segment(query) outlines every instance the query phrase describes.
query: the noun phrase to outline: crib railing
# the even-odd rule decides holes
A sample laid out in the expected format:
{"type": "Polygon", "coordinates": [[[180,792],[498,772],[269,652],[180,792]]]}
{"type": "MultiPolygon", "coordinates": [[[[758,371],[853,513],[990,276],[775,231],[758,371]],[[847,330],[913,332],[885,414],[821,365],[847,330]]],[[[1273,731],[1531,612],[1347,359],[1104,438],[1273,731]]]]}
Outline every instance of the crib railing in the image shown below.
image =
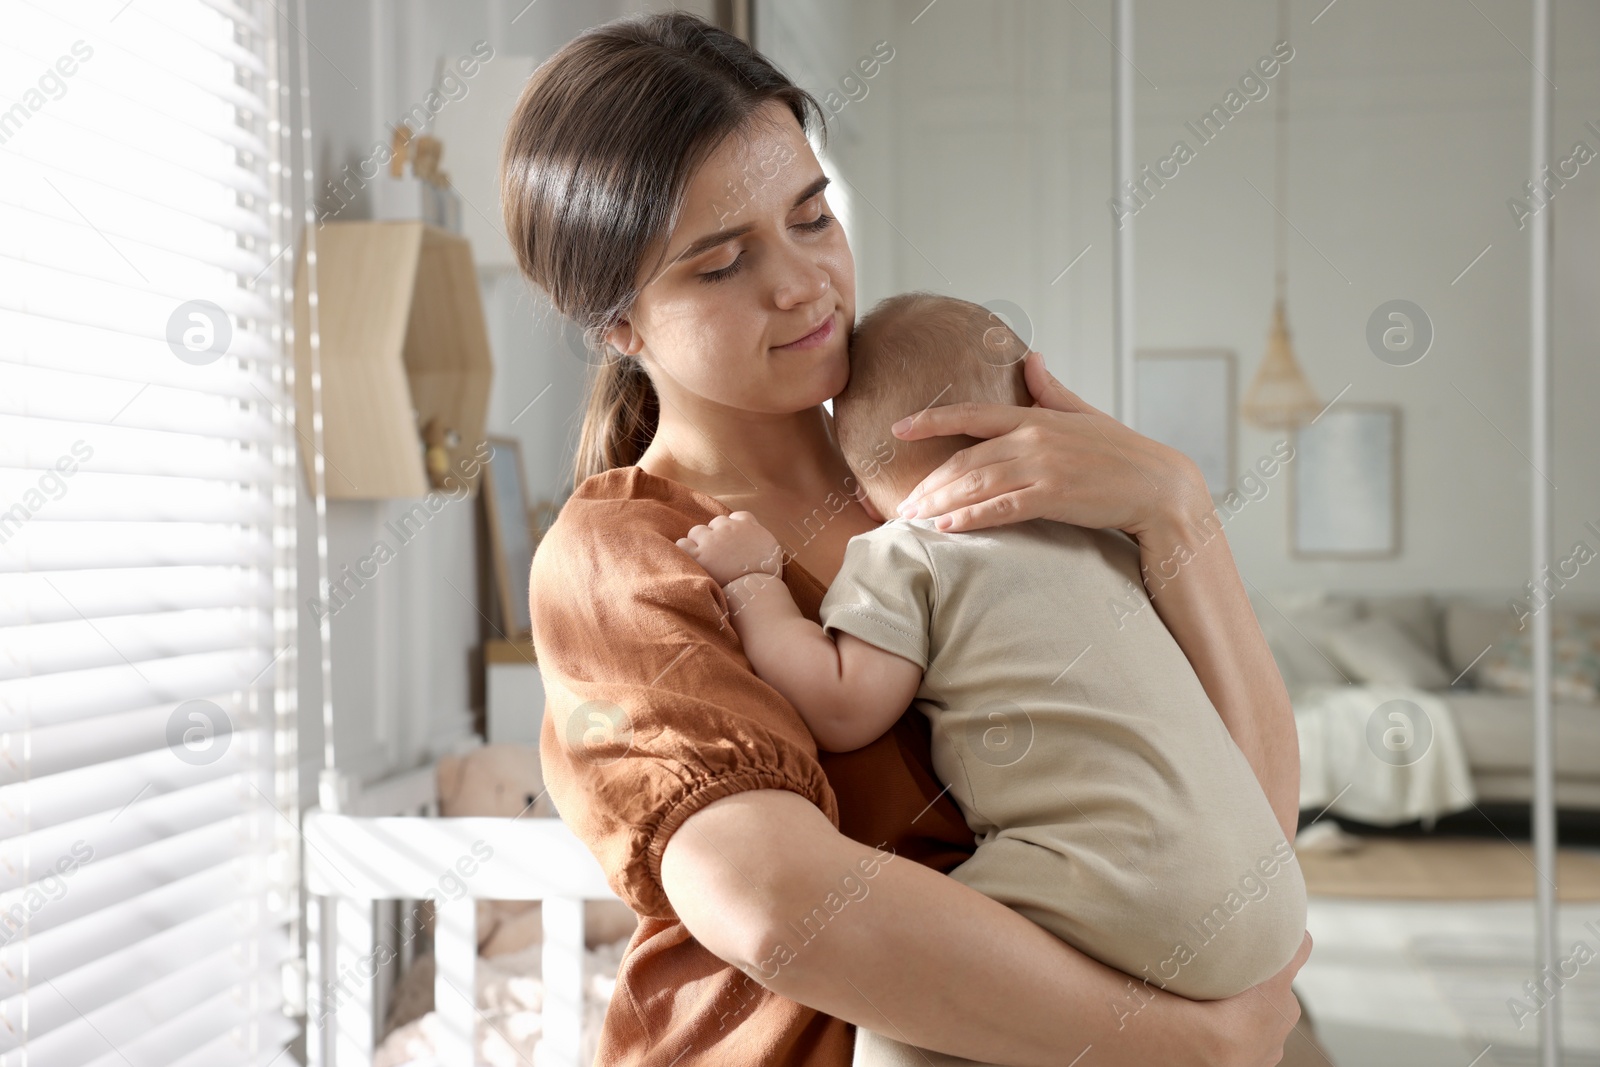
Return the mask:
{"type": "Polygon", "coordinates": [[[372,1067],[376,1018],[373,977],[384,956],[373,922],[375,900],[435,900],[435,1006],[443,1032],[438,1053],[443,1067],[472,1067],[475,1019],[476,900],[541,900],[543,939],[541,958],[544,993],[541,1067],[578,1067],[583,1021],[584,902],[615,898],[593,856],[559,819],[336,815],[314,808],[304,814],[305,880],[311,899],[307,912],[307,1067],[372,1067]]]}

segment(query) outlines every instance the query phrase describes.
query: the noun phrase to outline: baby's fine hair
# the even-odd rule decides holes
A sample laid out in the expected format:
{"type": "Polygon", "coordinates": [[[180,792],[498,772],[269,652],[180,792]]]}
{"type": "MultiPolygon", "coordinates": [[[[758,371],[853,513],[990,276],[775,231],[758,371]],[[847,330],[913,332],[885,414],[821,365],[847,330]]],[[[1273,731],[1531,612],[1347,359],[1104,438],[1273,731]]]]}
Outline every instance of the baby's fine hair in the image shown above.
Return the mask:
{"type": "Polygon", "coordinates": [[[890,517],[904,495],[950,455],[976,442],[972,437],[953,435],[903,442],[890,429],[900,419],[928,408],[967,401],[1032,406],[1033,400],[1023,377],[1023,359],[1029,347],[991,310],[967,300],[916,290],[882,299],[857,323],[850,340],[850,375],[846,389],[833,400],[835,426],[842,452],[880,512],[890,517]]]}

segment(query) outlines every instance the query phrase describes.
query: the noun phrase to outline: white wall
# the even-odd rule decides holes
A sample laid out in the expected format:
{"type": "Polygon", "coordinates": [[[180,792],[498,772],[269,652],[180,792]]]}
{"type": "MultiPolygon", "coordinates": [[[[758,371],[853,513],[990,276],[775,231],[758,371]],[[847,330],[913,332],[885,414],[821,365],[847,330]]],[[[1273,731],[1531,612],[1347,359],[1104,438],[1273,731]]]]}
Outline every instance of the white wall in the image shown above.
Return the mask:
{"type": "MultiPolygon", "coordinates": [[[[1310,563],[1289,556],[1287,471],[1227,526],[1244,575],[1264,588],[1515,590],[1527,577],[1529,545],[1528,382],[1528,243],[1504,205],[1528,174],[1528,12],[1517,0],[1479,3],[1482,14],[1447,3],[1344,0],[1311,25],[1317,10],[1295,4],[1291,95],[1288,262],[1290,327],[1301,363],[1324,400],[1398,403],[1402,408],[1402,552],[1396,560],[1310,563]],[[1435,322],[1435,345],[1423,362],[1400,369],[1378,361],[1364,343],[1365,322],[1376,305],[1398,296],[1419,302],[1435,322]],[[1494,246],[1459,282],[1451,283],[1486,245],[1494,246]]],[[[993,4],[907,0],[853,7],[815,0],[784,5],[784,32],[760,40],[819,86],[818,68],[881,36],[898,50],[867,99],[844,110],[840,122],[863,131],[850,162],[854,183],[875,189],[872,231],[853,236],[860,270],[858,306],[902,289],[931,288],[982,302],[1002,297],[1024,307],[1053,370],[1094,405],[1111,409],[1110,3],[1064,5],[1038,0],[993,4]],[[809,33],[832,51],[814,60],[803,41],[809,33]]],[[[1137,344],[1142,347],[1223,347],[1236,351],[1241,393],[1263,356],[1273,299],[1273,210],[1248,183],[1273,197],[1273,95],[1249,105],[1136,215],[1137,344]]],[[[1600,515],[1600,429],[1587,411],[1600,392],[1600,315],[1595,306],[1600,160],[1557,193],[1556,380],[1555,546],[1563,557],[1600,515]]],[[[1276,40],[1276,4],[1257,0],[1139,0],[1135,36],[1138,166],[1166,156],[1189,120],[1209,109],[1276,40]]],[[[1582,125],[1600,117],[1600,7],[1559,2],[1555,141],[1564,156],[1580,137],[1600,151],[1600,138],[1582,125]]],[[[1241,473],[1279,438],[1244,426],[1236,449],[1241,473]]]]}

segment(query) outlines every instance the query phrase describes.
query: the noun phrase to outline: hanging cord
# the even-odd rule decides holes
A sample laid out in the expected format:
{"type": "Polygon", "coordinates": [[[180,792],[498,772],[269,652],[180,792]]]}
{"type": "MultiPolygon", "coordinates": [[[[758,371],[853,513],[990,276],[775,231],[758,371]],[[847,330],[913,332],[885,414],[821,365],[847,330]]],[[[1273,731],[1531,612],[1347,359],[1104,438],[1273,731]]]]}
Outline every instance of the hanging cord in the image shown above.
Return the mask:
{"type": "MultiPolygon", "coordinates": [[[[1275,258],[1276,274],[1275,283],[1276,297],[1280,302],[1285,298],[1286,282],[1286,220],[1287,215],[1288,99],[1290,74],[1287,62],[1280,64],[1281,79],[1280,92],[1275,109],[1276,140],[1275,187],[1277,210],[1275,221],[1275,258]]],[[[1287,41],[1288,16],[1287,0],[1279,0],[1278,13],[1278,42],[1287,41]]]]}
{"type": "MultiPolygon", "coordinates": [[[[325,472],[317,269],[316,229],[309,77],[309,45],[305,33],[298,34],[298,61],[296,76],[298,86],[304,201],[304,237],[306,253],[306,292],[312,426],[311,441],[316,523],[317,587],[325,603],[331,598],[328,561],[326,477],[325,472]]],[[[324,764],[322,782],[330,783],[336,770],[331,665],[331,611],[320,611],[319,632],[324,764]]],[[[334,788],[320,789],[318,798],[325,809],[337,811],[339,798],[334,788]]],[[[296,8],[300,26],[308,25],[305,0],[297,0],[296,8]]]]}
{"type": "MultiPolygon", "coordinates": [[[[279,607],[286,638],[275,678],[275,705],[289,713],[290,722],[298,724],[298,680],[299,676],[296,561],[298,550],[297,509],[293,495],[300,476],[293,407],[295,392],[295,363],[293,358],[293,262],[284,253],[293,243],[291,220],[293,143],[291,135],[291,101],[285,76],[289,67],[282,12],[261,18],[266,45],[266,81],[268,169],[270,183],[272,240],[271,293],[279,319],[274,333],[275,349],[287,357],[282,360],[280,405],[274,404],[274,423],[279,428],[280,491],[288,489],[287,503],[280,507],[278,520],[285,528],[279,566],[286,572],[279,607]]],[[[292,734],[284,743],[295,757],[288,782],[281,781],[278,770],[281,748],[273,754],[276,804],[287,816],[291,831],[282,847],[287,854],[282,890],[290,900],[297,900],[301,865],[298,857],[299,796],[298,739],[292,734]]],[[[287,932],[288,942],[298,954],[304,935],[305,916],[302,907],[290,905],[287,932]]],[[[307,998],[303,972],[297,980],[298,1007],[302,1012],[307,998]]],[[[276,720],[274,733],[281,728],[281,720],[276,720]]]]}

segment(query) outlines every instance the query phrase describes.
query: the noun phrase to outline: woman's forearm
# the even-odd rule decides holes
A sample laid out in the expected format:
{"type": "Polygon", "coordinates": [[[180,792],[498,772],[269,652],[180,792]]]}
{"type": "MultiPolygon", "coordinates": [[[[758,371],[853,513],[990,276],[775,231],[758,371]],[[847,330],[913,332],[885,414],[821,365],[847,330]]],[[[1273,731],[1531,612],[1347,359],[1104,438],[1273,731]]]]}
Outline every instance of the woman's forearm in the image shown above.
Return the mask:
{"type": "Polygon", "coordinates": [[[1292,841],[1298,824],[1299,756],[1296,727],[1288,692],[1257,620],[1225,536],[1220,516],[1205,503],[1176,511],[1169,519],[1139,532],[1142,571],[1155,609],[1189,659],[1210,699],[1254,771],[1287,837],[1292,841]]]}
{"type": "Polygon", "coordinates": [[[709,948],[731,917],[764,915],[759,931],[725,947],[754,979],[783,996],[909,1044],[986,1062],[1061,1067],[1093,1044],[1092,1062],[1110,1067],[1191,1067],[1223,1061],[1222,1008],[1168,995],[1088,958],[1009,908],[924,865],[873,849],[839,834],[814,806],[796,794],[764,789],[722,799],[693,816],[669,843],[662,879],[692,934],[704,926],[709,948]],[[715,888],[691,882],[686,874],[696,855],[715,888]]]}

